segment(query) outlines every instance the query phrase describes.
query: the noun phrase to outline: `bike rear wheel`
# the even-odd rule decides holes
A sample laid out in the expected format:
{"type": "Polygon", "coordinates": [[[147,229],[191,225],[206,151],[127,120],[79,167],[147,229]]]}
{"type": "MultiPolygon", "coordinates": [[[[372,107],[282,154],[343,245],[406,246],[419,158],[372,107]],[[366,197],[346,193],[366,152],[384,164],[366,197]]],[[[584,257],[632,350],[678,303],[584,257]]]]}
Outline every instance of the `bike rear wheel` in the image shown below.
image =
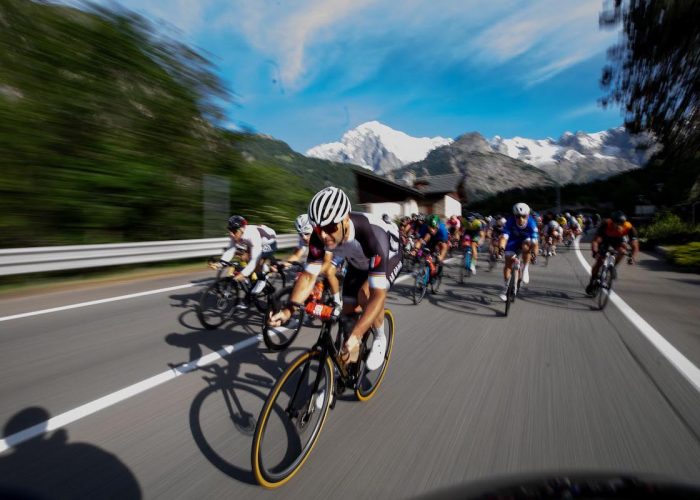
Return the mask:
{"type": "Polygon", "coordinates": [[[387,340],[387,345],[383,364],[375,370],[371,371],[367,371],[366,366],[366,360],[374,338],[373,328],[364,338],[364,354],[362,358],[359,370],[358,380],[355,389],[355,394],[359,401],[367,401],[374,396],[384,377],[389,363],[393,347],[395,334],[395,324],[393,315],[391,311],[386,309],[384,313],[384,330],[387,340]]]}
{"type": "Polygon", "coordinates": [[[267,318],[270,313],[276,313],[289,303],[293,286],[289,286],[282,289],[275,293],[270,300],[267,310],[263,319],[263,328],[262,330],[264,343],[271,351],[280,351],[286,349],[295,339],[302,327],[305,315],[303,308],[298,308],[296,312],[292,315],[287,323],[278,327],[271,327],[267,325],[267,318]]]}
{"type": "Polygon", "coordinates": [[[207,329],[215,329],[222,325],[229,316],[238,303],[240,290],[237,282],[229,277],[218,279],[209,285],[202,293],[196,309],[197,316],[201,324],[207,329]]]}
{"type": "Polygon", "coordinates": [[[263,407],[256,426],[251,454],[253,475],[259,484],[267,488],[276,488],[286,483],[301,467],[307,459],[317,440],[327,416],[334,386],[334,373],[330,358],[317,351],[309,351],[298,357],[285,371],[275,384],[263,407]],[[316,379],[319,385],[314,391],[316,379]]]}

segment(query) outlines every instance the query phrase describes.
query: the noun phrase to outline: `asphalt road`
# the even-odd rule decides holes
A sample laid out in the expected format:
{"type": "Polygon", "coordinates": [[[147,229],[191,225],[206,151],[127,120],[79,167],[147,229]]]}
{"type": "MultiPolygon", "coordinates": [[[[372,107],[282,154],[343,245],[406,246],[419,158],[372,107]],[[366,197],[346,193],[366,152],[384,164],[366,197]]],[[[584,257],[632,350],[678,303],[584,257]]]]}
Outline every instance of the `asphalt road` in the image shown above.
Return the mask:
{"type": "MultiPolygon", "coordinates": [[[[415,307],[410,300],[410,279],[394,286],[388,301],[397,318],[397,336],[390,368],[377,396],[367,403],[341,400],[332,411],[311,457],[290,483],[273,493],[255,485],[251,472],[250,453],[253,426],[273,382],[296,355],[315,340],[315,330],[307,330],[288,353],[271,354],[253,339],[260,329],[260,317],[250,313],[216,331],[202,331],[192,308],[201,285],[0,322],[0,420],[6,437],[77,408],[230,345],[245,344],[224,359],[166,381],[98,410],[83,407],[84,417],[20,443],[0,454],[0,484],[54,498],[213,498],[256,498],[277,495],[295,498],[404,498],[465,482],[524,473],[619,472],[660,475],[678,481],[700,480],[700,424],[692,410],[700,408],[700,397],[673,368],[658,368],[660,355],[642,341],[640,331],[612,304],[601,313],[582,292],[587,276],[572,249],[531,270],[531,282],[506,318],[497,294],[502,282],[500,267],[490,273],[483,264],[465,285],[456,284],[457,264],[448,267],[442,289],[415,307]]],[[[679,275],[646,254],[637,267],[621,266],[618,288],[621,297],[696,365],[700,362],[700,279],[694,275],[679,275]]],[[[0,318],[30,311],[184,284],[208,276],[202,273],[4,299],[0,303],[0,318]]]]}

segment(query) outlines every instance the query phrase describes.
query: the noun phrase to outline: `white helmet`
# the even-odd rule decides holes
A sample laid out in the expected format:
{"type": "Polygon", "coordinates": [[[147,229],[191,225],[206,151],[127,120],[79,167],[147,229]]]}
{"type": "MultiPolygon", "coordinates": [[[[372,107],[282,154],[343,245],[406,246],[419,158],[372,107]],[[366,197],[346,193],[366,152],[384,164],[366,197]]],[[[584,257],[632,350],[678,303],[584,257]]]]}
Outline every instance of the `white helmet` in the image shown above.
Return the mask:
{"type": "Polygon", "coordinates": [[[499,226],[503,226],[505,225],[507,221],[505,217],[500,217],[502,218],[498,219],[497,223],[499,226]]]}
{"type": "Polygon", "coordinates": [[[296,218],[295,223],[295,227],[298,233],[305,235],[310,235],[313,231],[313,227],[309,219],[308,214],[301,214],[296,218]]]}
{"type": "Polygon", "coordinates": [[[559,227],[559,225],[556,220],[551,220],[548,224],[550,228],[555,229],[558,227],[559,227]]]}
{"type": "Polygon", "coordinates": [[[349,213],[351,208],[349,199],[341,189],[334,187],[327,187],[317,193],[312,199],[308,208],[308,215],[310,220],[315,224],[319,226],[324,226],[333,223],[339,223],[349,213]]]}
{"type": "Polygon", "coordinates": [[[516,203],[513,207],[513,214],[516,215],[526,215],[526,216],[530,214],[530,208],[527,204],[520,202],[522,203],[516,203]]]}

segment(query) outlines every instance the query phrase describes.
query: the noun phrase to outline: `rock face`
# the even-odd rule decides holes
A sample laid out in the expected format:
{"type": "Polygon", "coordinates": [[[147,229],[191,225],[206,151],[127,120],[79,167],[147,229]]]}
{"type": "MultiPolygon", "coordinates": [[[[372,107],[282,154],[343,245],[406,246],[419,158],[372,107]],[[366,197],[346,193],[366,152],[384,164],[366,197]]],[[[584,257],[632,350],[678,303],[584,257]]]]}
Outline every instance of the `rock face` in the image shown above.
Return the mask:
{"type": "Polygon", "coordinates": [[[339,142],[323,144],[310,149],[306,152],[307,156],[339,162],[352,163],[369,169],[380,174],[386,174],[406,164],[424,159],[430,150],[452,142],[452,140],[440,137],[428,138],[415,138],[375,121],[363,124],[345,133],[339,142]]]}
{"type": "Polygon", "coordinates": [[[480,134],[474,132],[458,137],[452,144],[438,148],[430,152],[424,160],[410,164],[394,172],[394,176],[398,181],[406,175],[430,176],[448,174],[466,174],[464,186],[468,203],[480,200],[498,192],[520,187],[551,186],[555,183],[545,172],[521,161],[493,151],[489,144],[480,134]]]}

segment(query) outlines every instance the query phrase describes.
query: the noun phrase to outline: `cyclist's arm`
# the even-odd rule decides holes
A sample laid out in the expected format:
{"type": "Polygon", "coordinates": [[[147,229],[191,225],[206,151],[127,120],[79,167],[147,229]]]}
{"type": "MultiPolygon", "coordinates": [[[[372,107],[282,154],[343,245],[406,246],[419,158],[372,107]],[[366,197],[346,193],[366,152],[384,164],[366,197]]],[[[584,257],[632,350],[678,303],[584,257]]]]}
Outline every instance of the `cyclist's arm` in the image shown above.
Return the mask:
{"type": "Polygon", "coordinates": [[[325,275],[329,285],[331,291],[337,304],[340,302],[339,298],[340,284],[336,274],[336,266],[331,252],[326,252],[321,273],[325,275]]]}
{"type": "Polygon", "coordinates": [[[298,247],[294,252],[287,260],[287,262],[300,262],[304,255],[306,250],[306,247],[298,247]]]}
{"type": "Polygon", "coordinates": [[[598,252],[600,243],[603,241],[603,237],[597,234],[596,234],[591,243],[591,250],[593,254],[597,254],[598,252]]]}
{"type": "Polygon", "coordinates": [[[229,247],[225,250],[220,259],[227,262],[231,262],[236,252],[236,244],[231,238],[230,242],[229,247]]]}
{"type": "Polygon", "coordinates": [[[245,231],[243,237],[250,242],[249,248],[250,258],[246,267],[241,270],[241,274],[246,277],[249,277],[254,271],[257,265],[257,261],[262,253],[262,239],[257,229],[250,226],[247,226],[245,231]]]}

